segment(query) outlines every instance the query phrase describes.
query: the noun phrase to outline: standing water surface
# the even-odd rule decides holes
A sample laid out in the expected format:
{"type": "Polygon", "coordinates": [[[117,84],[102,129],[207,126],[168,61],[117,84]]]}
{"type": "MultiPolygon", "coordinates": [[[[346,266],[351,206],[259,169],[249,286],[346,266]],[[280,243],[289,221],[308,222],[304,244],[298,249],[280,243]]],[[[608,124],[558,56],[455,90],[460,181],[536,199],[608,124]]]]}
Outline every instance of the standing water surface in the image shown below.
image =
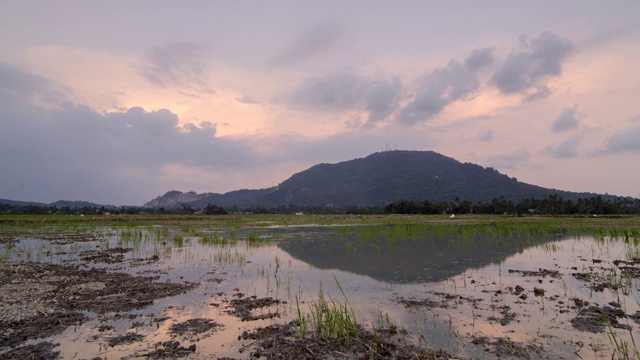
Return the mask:
{"type": "MultiPolygon", "coordinates": [[[[147,303],[139,292],[130,296],[135,305],[122,308],[90,306],[83,302],[82,291],[103,289],[108,283],[100,278],[64,283],[64,291],[39,285],[30,294],[43,293],[42,302],[10,297],[17,285],[9,281],[1,282],[2,303],[0,313],[5,317],[18,310],[12,321],[26,320],[26,307],[20,302],[31,301],[31,309],[41,305],[40,313],[54,312],[56,304],[74,302],[84,318],[64,326],[60,331],[32,337],[25,341],[0,343],[0,357],[19,347],[51,342],[61,358],[120,358],[153,357],[172,347],[176,354],[188,358],[249,358],[257,342],[246,336],[256,329],[310,317],[320,296],[353,309],[357,322],[369,330],[396,327],[398,342],[445,350],[449,354],[465,358],[624,358],[623,351],[635,358],[640,339],[640,248],[638,238],[605,235],[508,231],[404,225],[338,226],[292,226],[217,228],[204,225],[196,227],[146,226],[77,228],[72,231],[48,227],[3,232],[0,247],[4,266],[44,264],[126,274],[132,278],[121,278],[123,287],[134,278],[144,278],[155,283],[185,285],[175,291],[165,289],[147,303]],[[77,289],[71,296],[66,290],[77,289]]],[[[101,293],[99,301],[118,299],[129,295],[115,291],[101,293]]]]}

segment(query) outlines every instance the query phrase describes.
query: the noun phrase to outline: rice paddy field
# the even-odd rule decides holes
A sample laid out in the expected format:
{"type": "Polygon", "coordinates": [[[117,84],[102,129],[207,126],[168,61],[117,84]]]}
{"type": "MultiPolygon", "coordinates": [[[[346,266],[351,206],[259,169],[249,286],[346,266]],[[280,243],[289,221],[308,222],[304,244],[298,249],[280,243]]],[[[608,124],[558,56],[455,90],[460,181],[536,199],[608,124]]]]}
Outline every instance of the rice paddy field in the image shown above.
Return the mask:
{"type": "Polygon", "coordinates": [[[287,215],[149,216],[0,216],[0,358],[87,359],[181,358],[190,359],[310,358],[315,359],[640,359],[640,217],[560,217],[380,215],[287,215]]]}

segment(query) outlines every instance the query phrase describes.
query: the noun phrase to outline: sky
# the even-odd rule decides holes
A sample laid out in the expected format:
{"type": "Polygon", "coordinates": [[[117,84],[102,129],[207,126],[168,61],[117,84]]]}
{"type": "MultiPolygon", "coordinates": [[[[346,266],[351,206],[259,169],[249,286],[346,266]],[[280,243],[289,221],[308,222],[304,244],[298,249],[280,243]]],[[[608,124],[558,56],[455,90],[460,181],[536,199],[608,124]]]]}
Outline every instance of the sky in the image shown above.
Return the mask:
{"type": "Polygon", "coordinates": [[[0,198],[25,201],[81,200],[114,205],[140,205],[171,190],[224,193],[231,190],[268,188],[318,163],[338,163],[388,149],[434,151],[457,160],[492,167],[523,182],[563,190],[640,197],[640,2],[636,0],[497,1],[261,1],[149,0],[43,1],[5,0],[0,2],[0,198]]]}

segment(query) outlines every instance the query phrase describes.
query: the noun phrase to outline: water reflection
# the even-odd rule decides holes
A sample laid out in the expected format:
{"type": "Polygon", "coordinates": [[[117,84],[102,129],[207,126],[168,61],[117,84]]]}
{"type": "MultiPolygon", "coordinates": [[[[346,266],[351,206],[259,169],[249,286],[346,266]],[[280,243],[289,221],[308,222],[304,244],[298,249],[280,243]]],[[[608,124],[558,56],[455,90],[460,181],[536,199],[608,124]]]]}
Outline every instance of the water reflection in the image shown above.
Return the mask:
{"type": "Polygon", "coordinates": [[[309,312],[321,289],[327,297],[352,304],[356,311],[358,322],[370,327],[384,319],[405,329],[410,343],[429,344],[466,358],[488,358],[485,346],[475,347],[471,340],[478,336],[501,337],[524,343],[545,341],[545,356],[550,358],[579,356],[592,357],[589,345],[580,350],[576,344],[608,344],[608,334],[581,333],[570,325],[579,310],[575,308],[576,299],[597,306],[610,306],[615,301],[627,315],[631,332],[618,332],[630,344],[629,334],[637,334],[638,326],[630,317],[640,313],[637,278],[627,277],[615,260],[636,258],[640,252],[636,243],[587,236],[547,235],[488,226],[483,228],[440,228],[399,225],[356,227],[320,226],[225,229],[152,228],[92,229],[104,235],[101,239],[59,243],[49,239],[49,234],[26,237],[10,247],[0,244],[0,253],[13,262],[32,261],[110,269],[115,272],[126,272],[134,276],[152,276],[159,282],[193,282],[200,285],[186,294],[159,299],[147,308],[119,314],[90,314],[90,321],[47,339],[58,344],[63,358],[91,358],[97,355],[129,358],[154,350],[160,342],[177,339],[187,346],[192,343],[172,335],[168,328],[190,319],[212,319],[225,325],[214,333],[194,340],[201,356],[242,357],[238,352],[249,343],[238,340],[238,334],[276,323],[285,324],[296,318],[298,300],[303,312],[309,312]],[[262,312],[278,311],[279,318],[245,322],[229,314],[231,299],[272,297],[284,301],[277,307],[265,307],[262,312]],[[108,346],[109,339],[134,331],[145,336],[147,340],[128,345],[108,346]],[[625,288],[594,291],[593,284],[603,282],[618,283],[625,288]],[[524,274],[539,269],[556,271],[558,276],[524,274]],[[407,305],[400,300],[412,300],[436,305],[407,305]],[[500,321],[507,315],[515,318],[504,326],[500,321]],[[111,250],[122,247],[130,250],[119,255],[111,250]],[[544,290],[544,296],[536,296],[536,288],[544,290]],[[583,280],[575,274],[589,276],[590,281],[583,280]],[[523,286],[522,294],[514,292],[517,286],[523,286]],[[91,254],[108,256],[86,259],[91,254]]]}
{"type": "Polygon", "coordinates": [[[336,269],[370,277],[381,282],[407,283],[438,282],[463,273],[468,270],[502,262],[508,257],[521,252],[530,247],[557,240],[567,239],[568,235],[556,235],[538,236],[533,238],[519,234],[504,235],[493,237],[429,234],[412,234],[410,239],[371,238],[367,239],[354,237],[329,240],[327,236],[307,237],[307,241],[291,240],[280,242],[278,246],[295,258],[305,262],[318,269],[336,269]]]}

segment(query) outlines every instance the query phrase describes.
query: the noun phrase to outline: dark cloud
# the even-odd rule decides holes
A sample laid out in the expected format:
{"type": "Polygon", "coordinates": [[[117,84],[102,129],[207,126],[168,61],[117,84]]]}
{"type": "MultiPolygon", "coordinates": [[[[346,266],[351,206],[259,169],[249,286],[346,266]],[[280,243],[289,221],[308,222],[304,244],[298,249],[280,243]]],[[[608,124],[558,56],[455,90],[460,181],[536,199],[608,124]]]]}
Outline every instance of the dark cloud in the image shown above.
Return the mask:
{"type": "Polygon", "coordinates": [[[420,79],[418,83],[418,88],[413,100],[400,110],[397,120],[401,123],[409,125],[432,118],[444,110],[445,107],[451,103],[462,100],[466,100],[473,97],[479,88],[480,84],[476,74],[468,67],[453,59],[446,68],[436,70],[420,79]]]}
{"type": "Polygon", "coordinates": [[[389,117],[398,107],[402,92],[402,85],[399,79],[395,78],[387,82],[385,81],[376,81],[370,84],[365,100],[366,102],[366,110],[370,113],[366,123],[372,124],[382,121],[389,117]]]}
{"type": "Polygon", "coordinates": [[[0,62],[0,90],[4,92],[23,95],[32,93],[37,90],[52,86],[51,81],[34,74],[28,73],[6,64],[0,62]]]}
{"type": "Polygon", "coordinates": [[[465,65],[469,70],[473,72],[478,71],[489,66],[494,64],[495,58],[494,53],[494,48],[484,48],[473,50],[469,57],[465,61],[465,65]]]}
{"type": "Polygon", "coordinates": [[[552,128],[554,132],[561,132],[566,130],[573,129],[577,128],[579,124],[579,115],[577,112],[577,105],[570,108],[564,108],[559,116],[555,119],[553,123],[552,128]]]}
{"type": "MultiPolygon", "coordinates": [[[[399,80],[379,81],[364,78],[353,74],[337,73],[309,79],[288,98],[290,105],[318,111],[366,111],[370,115],[364,122],[354,121],[354,123],[369,125],[391,118],[402,124],[412,125],[435,117],[452,103],[469,100],[475,97],[481,87],[480,72],[491,67],[495,63],[494,48],[480,48],[472,51],[464,61],[451,60],[446,67],[437,69],[417,80],[411,99],[405,106],[399,106],[401,102],[409,92],[399,80]]],[[[522,92],[529,101],[548,96],[551,91],[544,83],[547,78],[561,73],[561,63],[570,53],[572,46],[570,42],[550,33],[544,33],[529,42],[526,38],[520,38],[526,49],[517,53],[511,53],[490,80],[504,92],[522,92]]]]}
{"type": "Polygon", "coordinates": [[[396,110],[402,97],[402,85],[399,79],[381,80],[375,80],[348,73],[334,73],[323,77],[309,79],[305,82],[289,96],[288,101],[292,106],[314,111],[365,111],[369,113],[366,123],[370,125],[384,120],[396,110]]]}
{"type": "Polygon", "coordinates": [[[521,148],[510,154],[504,154],[491,157],[488,160],[489,165],[494,167],[498,169],[512,169],[517,167],[519,163],[528,160],[530,156],[529,152],[525,149],[521,148]]]}
{"type": "Polygon", "coordinates": [[[193,44],[183,43],[173,43],[162,46],[150,48],[144,56],[146,63],[138,69],[139,74],[146,78],[150,82],[157,85],[166,87],[171,86],[187,86],[207,89],[205,69],[203,61],[206,54],[203,48],[193,44]]]}
{"type": "Polygon", "coordinates": [[[418,80],[418,86],[413,100],[400,110],[397,120],[401,123],[409,125],[432,118],[443,111],[445,107],[454,102],[467,100],[475,96],[480,87],[478,76],[479,71],[492,65],[495,59],[492,48],[474,49],[462,64],[456,60],[451,60],[446,68],[438,69],[418,80]]]}
{"type": "Polygon", "coordinates": [[[523,49],[511,52],[493,75],[489,81],[503,93],[508,94],[521,93],[526,95],[530,101],[548,95],[551,91],[545,84],[547,79],[554,76],[559,76],[562,72],[562,65],[573,51],[574,47],[572,42],[552,33],[546,32],[529,41],[525,38],[521,38],[523,49]]]}
{"type": "Polygon", "coordinates": [[[59,84],[53,81],[32,73],[26,72],[12,66],[0,62],[0,103],[5,102],[9,103],[22,102],[45,104],[58,104],[66,99],[67,90],[59,84]]]}
{"type": "Polygon", "coordinates": [[[344,33],[343,26],[338,23],[330,22],[317,25],[307,29],[297,36],[282,52],[274,57],[269,63],[270,67],[279,67],[292,65],[305,61],[323,53],[332,48],[344,33]]]}
{"type": "Polygon", "coordinates": [[[38,97],[42,93],[48,93],[50,82],[13,69],[16,81],[0,87],[3,91],[20,89],[19,94],[8,100],[2,99],[0,109],[0,165],[1,197],[55,201],[59,199],[75,199],[118,204],[140,204],[172,188],[172,184],[190,184],[207,180],[187,178],[184,174],[167,172],[173,165],[205,171],[222,173],[261,165],[263,159],[246,142],[215,137],[216,129],[214,124],[204,122],[198,126],[192,125],[180,126],[178,117],[167,110],[148,112],[136,107],[120,112],[101,114],[87,107],[64,103],[54,109],[49,110],[27,104],[21,98],[38,97]]]}
{"type": "Polygon", "coordinates": [[[579,135],[570,137],[561,143],[552,145],[543,150],[543,154],[545,154],[554,158],[572,158],[577,156],[577,148],[581,141],[582,141],[582,137],[579,135]]]}
{"type": "MultiPolygon", "coordinates": [[[[166,110],[147,112],[140,108],[131,108],[126,112],[101,115],[85,107],[69,107],[48,113],[46,117],[17,119],[11,128],[6,128],[4,123],[0,124],[0,151],[3,155],[0,161],[13,178],[38,183],[38,187],[30,191],[45,192],[39,196],[53,196],[44,185],[48,183],[56,185],[59,196],[77,196],[87,199],[94,199],[102,193],[101,188],[114,182],[120,185],[120,192],[139,191],[143,193],[131,199],[135,204],[167,191],[165,183],[159,183],[157,177],[164,167],[178,164],[205,170],[225,171],[255,164],[259,157],[241,142],[214,137],[216,127],[209,123],[179,127],[177,116],[166,110]],[[128,179],[129,175],[122,173],[123,168],[138,176],[134,179],[128,179]],[[84,192],[76,189],[76,184],[83,184],[84,192]]],[[[100,199],[104,201],[124,201],[116,195],[111,199],[100,199]]],[[[181,177],[180,173],[172,176],[181,177]]]]}
{"type": "Polygon", "coordinates": [[[631,128],[618,131],[608,138],[605,143],[606,151],[610,153],[629,152],[635,152],[640,153],[640,126],[636,126],[631,128]]]}
{"type": "Polygon", "coordinates": [[[354,109],[362,105],[363,95],[370,83],[368,80],[354,74],[335,73],[322,77],[310,78],[302,84],[299,88],[295,90],[291,97],[291,105],[307,108],[312,110],[329,111],[341,111],[354,109]]]}

